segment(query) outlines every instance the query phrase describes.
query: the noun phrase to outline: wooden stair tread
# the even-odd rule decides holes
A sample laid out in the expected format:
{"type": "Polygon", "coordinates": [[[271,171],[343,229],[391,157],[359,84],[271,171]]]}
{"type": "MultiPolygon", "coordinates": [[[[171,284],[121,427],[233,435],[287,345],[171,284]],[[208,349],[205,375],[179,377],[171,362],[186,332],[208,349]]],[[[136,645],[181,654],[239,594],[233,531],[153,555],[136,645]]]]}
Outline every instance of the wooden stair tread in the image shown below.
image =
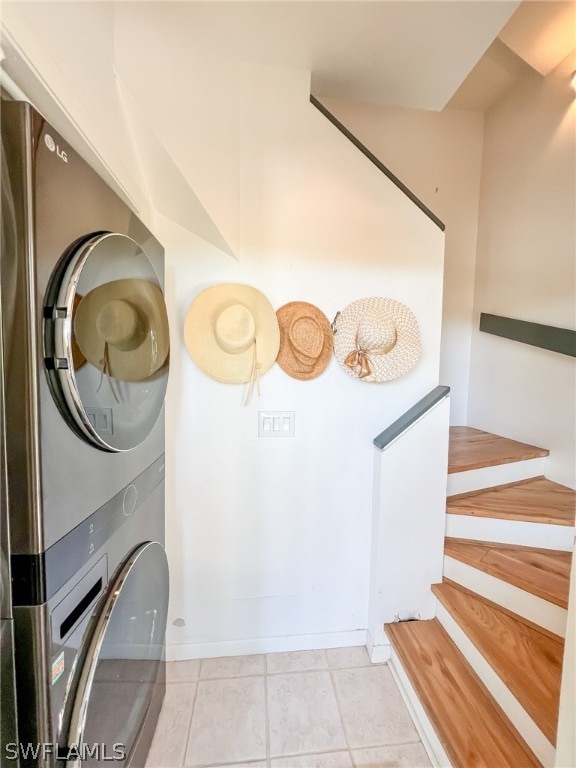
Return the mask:
{"type": "Polygon", "coordinates": [[[447,513],[487,518],[494,518],[518,521],[570,526],[574,526],[576,514],[576,491],[553,482],[543,477],[539,477],[509,485],[497,487],[468,494],[464,496],[448,498],[447,513]]]}
{"type": "Polygon", "coordinates": [[[420,700],[454,768],[526,768],[540,765],[458,650],[438,621],[434,620],[406,622],[385,625],[385,629],[420,700]]]}
{"type": "Polygon", "coordinates": [[[563,608],[567,608],[569,588],[569,581],[572,553],[506,544],[445,538],[445,555],[456,559],[563,608]]]}
{"type": "Polygon", "coordinates": [[[550,451],[538,447],[526,444],[466,426],[455,426],[450,428],[450,434],[448,472],[453,473],[547,456],[550,451]]]}
{"type": "Polygon", "coordinates": [[[556,742],[560,688],[564,643],[559,639],[553,639],[519,617],[515,618],[508,612],[501,611],[496,606],[449,583],[444,582],[432,586],[433,591],[462,629],[552,744],[556,742]]]}

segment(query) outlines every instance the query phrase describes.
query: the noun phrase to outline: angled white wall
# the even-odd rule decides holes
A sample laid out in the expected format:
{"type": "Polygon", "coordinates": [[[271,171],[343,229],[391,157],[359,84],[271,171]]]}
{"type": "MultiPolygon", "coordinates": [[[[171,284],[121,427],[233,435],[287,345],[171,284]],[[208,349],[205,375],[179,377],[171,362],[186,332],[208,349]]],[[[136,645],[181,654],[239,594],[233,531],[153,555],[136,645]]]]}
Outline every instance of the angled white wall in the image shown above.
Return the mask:
{"type": "MultiPolygon", "coordinates": [[[[116,6],[112,26],[106,10],[97,6],[94,29],[107,41],[99,61],[97,44],[88,46],[86,62],[78,43],[68,44],[70,28],[49,32],[59,19],[53,15],[44,27],[49,38],[42,41],[42,7],[18,29],[49,80],[46,92],[52,91],[64,109],[97,143],[113,170],[117,154],[137,136],[117,89],[112,98],[110,82],[93,91],[77,72],[93,73],[97,62],[106,69],[106,80],[115,72],[130,95],[132,112],[156,138],[195,190],[194,168],[198,168],[205,201],[222,202],[214,218],[228,242],[236,242],[237,262],[156,209],[148,222],[166,248],[167,292],[172,334],[171,371],[167,408],[167,545],[171,569],[171,599],[168,637],[170,658],[365,643],[368,623],[373,437],[439,383],[444,237],[441,231],[337,131],[309,102],[310,76],[306,71],[247,65],[230,57],[200,57],[197,70],[165,83],[170,98],[158,105],[163,80],[156,66],[165,51],[151,43],[160,38],[176,51],[184,51],[171,36],[157,34],[163,22],[161,7],[154,8],[158,21],[131,38],[128,9],[116,6]],[[412,307],[421,328],[424,354],[416,368],[397,382],[371,386],[353,381],[334,361],[320,379],[306,383],[292,380],[276,367],[262,379],[262,397],[242,408],[243,389],[216,383],[200,372],[186,354],[181,332],[189,301],[204,287],[224,280],[250,283],[265,292],[275,307],[297,299],[314,302],[330,317],[356,298],[373,295],[390,296],[412,307]],[[257,410],[295,410],[296,438],[281,440],[257,438],[257,410]],[[216,118],[212,132],[207,119],[195,130],[204,104],[216,118]],[[177,96],[185,89],[188,101],[184,110],[177,96]],[[112,125],[123,128],[115,147],[112,125]]],[[[133,152],[134,175],[118,161],[119,172],[147,202],[145,166],[133,152]]],[[[87,4],[82,29],[89,29],[92,4],[87,4]]],[[[65,19],[68,3],[49,6],[65,19]]]]}
{"type": "MultiPolygon", "coordinates": [[[[248,67],[245,71],[242,105],[241,243],[239,264],[211,251],[166,220],[158,220],[158,232],[167,247],[167,275],[172,324],[172,368],[168,406],[168,547],[173,582],[168,639],[171,658],[365,643],[367,625],[372,498],[373,437],[438,383],[444,238],[442,232],[366,159],[308,102],[308,75],[283,69],[248,67]],[[369,386],[352,380],[334,361],[320,378],[310,382],[293,381],[276,366],[261,380],[262,396],[242,408],[243,388],[216,383],[200,372],[186,354],[181,331],[188,304],[205,285],[231,281],[250,283],[263,291],[275,307],[299,298],[316,304],[330,317],[356,298],[373,295],[390,296],[408,304],[416,314],[423,336],[424,356],[415,369],[397,382],[369,386]],[[295,439],[258,439],[257,410],[293,410],[297,414],[295,439]]],[[[410,468],[402,461],[391,471],[411,482],[410,468]]]]}
{"type": "MultiPolygon", "coordinates": [[[[576,66],[576,55],[571,53],[547,78],[531,71],[487,112],[482,173],[474,317],[476,330],[481,312],[576,330],[576,233],[573,214],[576,209],[576,157],[573,144],[576,131],[576,95],[570,85],[570,77],[576,66]]],[[[549,478],[576,488],[576,366],[570,357],[474,330],[470,382],[469,425],[550,449],[548,466],[549,478]]]]}
{"type": "Polygon", "coordinates": [[[451,424],[462,425],[467,423],[470,357],[471,349],[478,221],[484,118],[483,113],[447,108],[439,112],[411,109],[390,108],[339,99],[322,99],[322,103],[369,149],[419,197],[446,225],[446,240],[440,381],[451,387],[451,424]]]}

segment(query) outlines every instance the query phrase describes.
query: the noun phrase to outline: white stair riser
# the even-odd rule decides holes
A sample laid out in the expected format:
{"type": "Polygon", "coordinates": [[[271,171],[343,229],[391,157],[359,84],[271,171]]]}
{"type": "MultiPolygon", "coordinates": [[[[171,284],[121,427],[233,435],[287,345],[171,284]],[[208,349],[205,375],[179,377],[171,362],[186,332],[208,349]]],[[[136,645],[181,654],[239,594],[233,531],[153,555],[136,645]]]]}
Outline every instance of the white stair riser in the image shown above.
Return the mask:
{"type": "Polygon", "coordinates": [[[497,674],[464,631],[439,600],[437,610],[437,618],[467,661],[477,674],[492,696],[530,748],[546,768],[553,768],[555,757],[555,748],[497,674]]]}
{"type": "Polygon", "coordinates": [[[497,604],[561,637],[565,636],[567,616],[567,610],[458,560],[445,555],[444,562],[444,576],[449,579],[483,596],[497,604]]]}
{"type": "Polygon", "coordinates": [[[546,463],[546,456],[534,459],[498,465],[449,474],[447,484],[447,497],[494,487],[545,475],[546,463]]]}
{"type": "Polygon", "coordinates": [[[520,521],[507,520],[496,518],[485,518],[478,515],[465,515],[448,513],[446,517],[446,536],[449,537],[542,548],[551,550],[572,551],[575,533],[575,527],[520,521]]]}
{"type": "Polygon", "coordinates": [[[452,768],[452,765],[421,702],[404,669],[398,656],[392,646],[389,665],[394,679],[399,689],[417,729],[423,744],[432,763],[435,768],[452,768]]]}

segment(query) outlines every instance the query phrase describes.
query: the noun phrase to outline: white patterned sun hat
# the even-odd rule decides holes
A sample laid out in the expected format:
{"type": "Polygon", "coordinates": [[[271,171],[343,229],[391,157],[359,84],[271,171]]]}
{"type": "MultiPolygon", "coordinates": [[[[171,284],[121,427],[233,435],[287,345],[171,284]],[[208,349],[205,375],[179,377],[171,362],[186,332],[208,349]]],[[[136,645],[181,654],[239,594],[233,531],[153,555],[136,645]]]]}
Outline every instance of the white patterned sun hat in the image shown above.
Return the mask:
{"type": "Polygon", "coordinates": [[[338,362],[348,374],[354,378],[369,382],[383,382],[399,378],[413,368],[420,358],[422,351],[419,329],[415,315],[406,305],[389,298],[371,297],[357,300],[348,305],[342,312],[338,313],[333,323],[334,339],[334,353],[338,362]]]}

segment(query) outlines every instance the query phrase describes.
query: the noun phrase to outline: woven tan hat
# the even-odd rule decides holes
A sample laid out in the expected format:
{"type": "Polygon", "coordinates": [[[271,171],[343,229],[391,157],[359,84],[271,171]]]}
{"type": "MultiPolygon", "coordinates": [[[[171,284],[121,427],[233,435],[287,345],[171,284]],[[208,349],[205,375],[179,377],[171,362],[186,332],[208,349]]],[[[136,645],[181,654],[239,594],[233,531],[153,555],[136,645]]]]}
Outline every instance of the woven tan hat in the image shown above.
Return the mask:
{"type": "Polygon", "coordinates": [[[333,335],[328,318],[315,306],[306,302],[297,301],[284,304],[276,313],[280,329],[280,347],[277,362],[288,375],[299,380],[309,380],[317,377],[324,372],[330,361],[332,354],[333,335]]]}
{"type": "Polygon", "coordinates": [[[280,342],[280,333],[275,312],[267,298],[259,291],[251,286],[238,284],[220,284],[206,289],[199,293],[191,303],[186,316],[184,331],[185,343],[190,356],[199,368],[216,381],[227,383],[258,383],[259,377],[271,368],[277,356],[280,342]]]}
{"type": "Polygon", "coordinates": [[[349,305],[337,315],[333,324],[334,332],[334,354],[340,365],[354,378],[370,382],[383,382],[398,378],[414,367],[421,355],[421,342],[417,321],[412,311],[404,304],[389,298],[372,297],[358,300],[349,305]]]}
{"type": "Polygon", "coordinates": [[[149,280],[135,279],[121,279],[103,284],[86,294],[78,305],[74,321],[74,336],[81,353],[91,364],[110,377],[123,381],[135,382],[145,380],[161,368],[167,360],[169,349],[169,335],[168,322],[163,295],[159,286],[149,280]]]}

